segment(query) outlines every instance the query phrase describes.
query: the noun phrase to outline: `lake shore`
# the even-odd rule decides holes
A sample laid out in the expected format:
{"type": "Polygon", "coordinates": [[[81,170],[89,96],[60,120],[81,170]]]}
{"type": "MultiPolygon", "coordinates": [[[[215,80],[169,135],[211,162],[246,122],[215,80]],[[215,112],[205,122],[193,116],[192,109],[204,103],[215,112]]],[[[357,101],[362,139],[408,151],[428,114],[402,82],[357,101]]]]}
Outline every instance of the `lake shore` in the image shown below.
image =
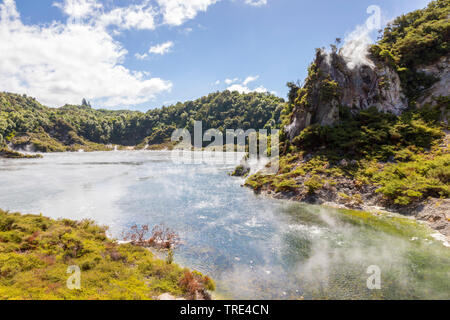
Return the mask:
{"type": "Polygon", "coordinates": [[[263,190],[256,193],[264,196],[276,199],[323,206],[340,209],[345,209],[362,211],[374,214],[382,213],[389,214],[398,214],[402,216],[413,218],[420,222],[426,223],[430,228],[437,232],[436,236],[446,247],[450,247],[450,199],[428,199],[422,202],[415,203],[408,206],[384,206],[379,204],[382,203],[381,197],[373,192],[365,194],[362,200],[356,200],[349,197],[344,197],[340,196],[335,191],[334,195],[322,190],[312,195],[304,196],[297,195],[293,192],[275,192],[272,190],[263,190]]]}
{"type": "MultiPolygon", "coordinates": [[[[430,198],[420,202],[416,202],[406,206],[393,205],[389,205],[384,201],[381,195],[376,193],[376,187],[372,186],[367,186],[363,188],[362,192],[359,190],[361,197],[347,196],[353,192],[351,191],[356,189],[355,183],[350,179],[342,179],[341,183],[318,190],[313,193],[304,193],[300,194],[294,191],[286,192],[278,192],[268,189],[257,191],[257,192],[276,199],[290,200],[303,203],[322,205],[335,208],[346,209],[353,209],[375,213],[380,211],[389,213],[400,214],[404,216],[412,217],[420,221],[424,222],[441,235],[441,238],[444,243],[450,243],[450,199],[442,199],[430,198]]],[[[122,146],[106,145],[98,150],[89,150],[85,152],[96,152],[105,151],[105,147],[110,151],[166,151],[173,148],[173,144],[159,144],[161,145],[143,146],[122,146]]],[[[0,151],[0,158],[13,159],[31,159],[42,158],[42,154],[32,153],[23,153],[22,149],[14,150],[5,148],[0,151]]],[[[76,151],[64,151],[69,153],[76,151]]]]}

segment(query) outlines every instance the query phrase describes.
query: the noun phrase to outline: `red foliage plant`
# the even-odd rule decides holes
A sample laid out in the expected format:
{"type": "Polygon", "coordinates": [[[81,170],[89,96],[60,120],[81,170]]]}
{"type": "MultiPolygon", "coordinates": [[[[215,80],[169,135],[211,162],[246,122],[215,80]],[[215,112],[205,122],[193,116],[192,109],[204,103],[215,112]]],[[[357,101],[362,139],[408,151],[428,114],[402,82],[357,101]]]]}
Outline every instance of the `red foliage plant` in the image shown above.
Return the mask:
{"type": "Polygon", "coordinates": [[[169,228],[162,225],[158,225],[153,228],[150,234],[149,225],[144,225],[140,227],[134,224],[129,232],[125,233],[123,236],[124,241],[130,241],[134,245],[145,247],[150,247],[159,249],[163,249],[167,250],[176,248],[180,243],[180,237],[176,232],[169,228]]]}
{"type": "Polygon", "coordinates": [[[190,272],[189,270],[185,270],[184,276],[180,279],[179,284],[188,295],[190,299],[199,300],[211,300],[211,297],[207,290],[214,290],[214,284],[212,280],[208,277],[202,275],[195,272],[190,272]]]}

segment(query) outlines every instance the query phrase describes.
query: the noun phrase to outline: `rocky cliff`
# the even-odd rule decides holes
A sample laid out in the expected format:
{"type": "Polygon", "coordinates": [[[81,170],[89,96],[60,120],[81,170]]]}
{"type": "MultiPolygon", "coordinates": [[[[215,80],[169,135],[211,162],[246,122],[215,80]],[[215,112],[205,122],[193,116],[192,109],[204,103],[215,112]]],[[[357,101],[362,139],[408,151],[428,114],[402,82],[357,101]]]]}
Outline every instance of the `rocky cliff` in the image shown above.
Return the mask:
{"type": "MultiPolygon", "coordinates": [[[[436,62],[430,65],[420,67],[419,71],[429,76],[436,78],[436,81],[429,89],[425,90],[417,102],[417,107],[423,107],[428,104],[432,105],[436,103],[436,98],[442,97],[449,96],[450,92],[450,54],[442,57],[436,62]]],[[[450,111],[444,105],[441,109],[441,119],[447,124],[449,123],[450,111]]]]}
{"type": "Polygon", "coordinates": [[[389,66],[380,62],[376,63],[369,60],[365,64],[356,65],[352,64],[350,59],[335,50],[331,54],[321,49],[317,51],[315,60],[309,70],[309,74],[302,88],[294,88],[295,92],[290,94],[294,107],[290,124],[286,129],[288,135],[291,140],[300,133],[303,129],[312,124],[331,125],[339,121],[339,109],[343,106],[348,108],[353,114],[374,106],[380,111],[393,113],[399,115],[408,105],[407,100],[402,92],[400,79],[396,71],[389,66]]]}
{"type": "MultiPolygon", "coordinates": [[[[302,88],[291,85],[290,102],[293,108],[289,125],[285,129],[290,141],[294,138],[304,129],[312,124],[327,125],[333,125],[339,121],[340,107],[347,107],[353,114],[374,106],[381,112],[388,112],[398,115],[408,108],[408,100],[403,92],[401,80],[397,72],[388,63],[376,62],[367,59],[365,64],[355,65],[349,59],[340,52],[335,51],[330,53],[320,49],[317,53],[314,61],[310,67],[308,76],[302,88]]],[[[429,105],[434,105],[439,97],[448,97],[450,90],[450,55],[441,57],[437,62],[417,68],[417,72],[434,78],[435,82],[431,87],[423,91],[417,101],[416,106],[420,108],[429,105]]],[[[449,109],[443,106],[441,120],[448,124],[449,109]]]]}
{"type": "Polygon", "coordinates": [[[419,108],[435,105],[441,110],[440,121],[447,124],[450,111],[449,85],[450,81],[450,43],[450,2],[446,0],[436,0],[429,3],[427,7],[401,16],[388,23],[382,32],[376,44],[370,45],[371,40],[366,29],[360,28],[346,38],[344,46],[339,50],[333,44],[330,51],[318,50],[314,61],[309,69],[308,77],[302,87],[290,83],[289,108],[286,113],[290,115],[290,119],[284,119],[287,135],[291,141],[305,128],[312,124],[325,125],[336,124],[340,119],[340,110],[346,112],[341,115],[348,114],[343,107],[347,107],[353,115],[375,106],[380,112],[388,112],[398,115],[410,106],[419,108]]]}

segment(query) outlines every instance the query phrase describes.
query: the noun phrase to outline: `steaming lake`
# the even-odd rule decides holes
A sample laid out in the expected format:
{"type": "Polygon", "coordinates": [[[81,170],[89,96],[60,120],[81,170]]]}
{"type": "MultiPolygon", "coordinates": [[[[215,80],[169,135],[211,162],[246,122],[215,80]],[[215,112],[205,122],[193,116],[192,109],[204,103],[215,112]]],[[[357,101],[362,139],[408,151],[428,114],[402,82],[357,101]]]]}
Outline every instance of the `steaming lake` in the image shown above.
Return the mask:
{"type": "Polygon", "coordinates": [[[196,269],[213,277],[217,284],[217,297],[236,299],[348,299],[371,298],[398,299],[450,299],[450,250],[431,238],[422,226],[407,218],[375,216],[359,213],[273,200],[254,195],[252,191],[241,187],[243,180],[227,176],[238,162],[226,164],[215,163],[191,164],[173,163],[169,152],[135,152],[78,153],[48,154],[42,159],[24,160],[0,160],[0,208],[25,213],[41,213],[52,218],[89,219],[110,227],[110,235],[119,238],[122,232],[135,224],[164,224],[178,231],[184,243],[175,253],[175,260],[182,265],[196,269]],[[381,290],[367,289],[367,269],[371,266],[378,266],[381,272],[381,290]]]}

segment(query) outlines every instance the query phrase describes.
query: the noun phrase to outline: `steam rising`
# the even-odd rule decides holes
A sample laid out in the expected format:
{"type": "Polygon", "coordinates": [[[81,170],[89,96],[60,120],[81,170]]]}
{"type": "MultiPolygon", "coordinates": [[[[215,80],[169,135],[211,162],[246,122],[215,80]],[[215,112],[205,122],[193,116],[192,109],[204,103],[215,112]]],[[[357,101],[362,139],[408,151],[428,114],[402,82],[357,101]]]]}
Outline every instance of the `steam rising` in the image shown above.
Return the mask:
{"type": "Polygon", "coordinates": [[[377,6],[370,6],[366,12],[373,15],[369,17],[364,25],[360,25],[347,36],[344,41],[344,44],[340,52],[346,59],[348,68],[353,69],[356,67],[365,65],[374,68],[375,66],[371,60],[367,58],[368,52],[368,48],[373,42],[371,36],[371,32],[381,29],[381,9],[377,6]]]}
{"type": "MultiPolygon", "coordinates": [[[[228,176],[241,159],[234,164],[207,163],[191,164],[173,163],[169,152],[118,152],[109,153],[83,153],[46,155],[44,159],[30,160],[26,165],[18,160],[0,161],[0,201],[2,208],[27,213],[42,213],[47,216],[76,219],[91,218],[102,224],[109,225],[111,234],[118,237],[128,227],[134,224],[165,225],[179,232],[184,244],[175,254],[176,262],[209,275],[216,280],[219,293],[226,297],[240,299],[298,299],[302,297],[309,299],[406,298],[449,299],[448,284],[450,257],[449,249],[431,240],[427,240],[419,233],[412,239],[379,230],[377,216],[352,224],[345,213],[329,208],[288,203],[255,196],[252,191],[241,187],[242,181],[228,176]],[[373,291],[366,289],[367,268],[372,265],[379,266],[382,272],[382,289],[373,291]]],[[[391,226],[388,230],[396,230],[398,226],[391,226]]],[[[255,163],[253,168],[259,168],[261,164],[255,163]]]]}
{"type": "Polygon", "coordinates": [[[368,58],[368,47],[374,42],[370,36],[372,30],[368,29],[366,25],[362,26],[359,26],[346,37],[344,45],[340,52],[344,57],[347,61],[347,67],[352,70],[356,67],[365,65],[374,68],[375,66],[373,62],[368,58]]]}

